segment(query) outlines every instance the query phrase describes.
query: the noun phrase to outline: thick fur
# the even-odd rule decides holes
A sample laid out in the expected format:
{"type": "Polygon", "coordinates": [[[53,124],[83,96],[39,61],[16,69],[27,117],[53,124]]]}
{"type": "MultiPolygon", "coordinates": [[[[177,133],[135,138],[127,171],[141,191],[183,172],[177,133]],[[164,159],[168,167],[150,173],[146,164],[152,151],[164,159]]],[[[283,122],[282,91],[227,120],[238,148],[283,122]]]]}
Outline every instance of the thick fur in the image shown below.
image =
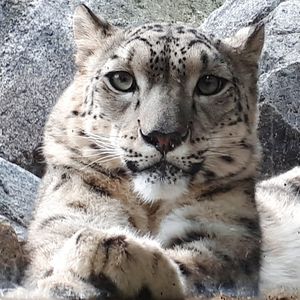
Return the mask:
{"type": "Polygon", "coordinates": [[[125,30],[116,28],[98,18],[86,6],[80,6],[76,11],[74,19],[74,33],[78,50],[76,59],[78,70],[74,80],[61,97],[50,116],[46,127],[44,153],[49,167],[42,183],[34,217],[30,227],[27,248],[31,262],[24,279],[24,288],[58,298],[93,299],[101,296],[104,288],[123,297],[134,297],[146,291],[157,299],[175,299],[198,295],[210,296],[217,293],[245,296],[258,294],[261,257],[261,229],[254,194],[255,177],[259,154],[256,133],[256,94],[257,64],[263,44],[263,24],[241,30],[235,37],[220,41],[205,35],[197,29],[188,26],[164,24],[152,24],[125,30]],[[164,134],[178,133],[187,132],[187,137],[171,151],[162,153],[144,139],[155,131],[164,134]],[[106,74],[113,71],[125,71],[134,75],[138,89],[133,92],[122,93],[111,87],[106,74]],[[194,91],[198,81],[204,75],[213,75],[226,79],[226,83],[219,93],[209,96],[199,95],[194,91]]]}
{"type": "Polygon", "coordinates": [[[283,289],[290,288],[299,290],[300,286],[300,197],[300,166],[295,168],[281,175],[262,182],[257,185],[256,197],[260,214],[263,237],[263,249],[261,273],[261,289],[266,291],[280,288],[283,289]]]}
{"type": "MultiPolygon", "coordinates": [[[[299,253],[299,230],[300,226],[299,222],[300,198],[300,167],[297,167],[292,170],[273,178],[259,183],[256,187],[256,198],[258,205],[258,209],[261,217],[263,249],[260,287],[261,285],[261,295],[255,299],[281,300],[292,299],[300,299],[299,286],[299,266],[300,262],[299,253]]],[[[40,299],[54,300],[54,298],[50,298],[47,290],[43,292],[41,289],[33,291],[20,288],[18,290],[6,296],[5,299],[19,299],[42,300],[40,299]]],[[[215,296],[213,300],[230,300],[236,298],[220,296],[222,297],[215,296]]],[[[189,300],[195,300],[201,298],[189,298],[189,300]]],[[[241,300],[250,298],[238,298],[241,300]]],[[[0,294],[1,300],[3,295],[0,294]]]]}

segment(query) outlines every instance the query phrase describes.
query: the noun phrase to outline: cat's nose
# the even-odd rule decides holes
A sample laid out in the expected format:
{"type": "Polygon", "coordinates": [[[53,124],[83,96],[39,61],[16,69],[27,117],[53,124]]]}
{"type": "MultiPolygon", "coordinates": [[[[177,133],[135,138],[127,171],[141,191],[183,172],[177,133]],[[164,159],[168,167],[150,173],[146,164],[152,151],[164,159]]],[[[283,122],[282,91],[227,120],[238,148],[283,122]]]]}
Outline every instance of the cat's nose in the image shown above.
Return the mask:
{"type": "Polygon", "coordinates": [[[158,131],[153,131],[150,133],[146,135],[141,131],[141,135],[145,142],[154,146],[157,150],[163,154],[165,154],[173,150],[184,142],[187,138],[189,132],[190,131],[186,129],[184,130],[179,130],[175,132],[169,133],[162,133],[158,131]]]}

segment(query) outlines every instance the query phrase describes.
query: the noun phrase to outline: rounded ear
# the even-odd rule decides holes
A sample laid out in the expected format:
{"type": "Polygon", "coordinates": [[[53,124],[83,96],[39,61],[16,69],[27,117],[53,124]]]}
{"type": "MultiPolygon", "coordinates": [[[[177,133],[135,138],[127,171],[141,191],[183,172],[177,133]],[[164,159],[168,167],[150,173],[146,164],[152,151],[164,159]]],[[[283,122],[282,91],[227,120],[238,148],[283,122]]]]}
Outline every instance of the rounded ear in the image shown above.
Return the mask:
{"type": "Polygon", "coordinates": [[[264,43],[264,22],[260,20],[260,22],[252,26],[247,27],[240,29],[233,37],[225,38],[222,42],[223,46],[227,48],[226,52],[231,51],[233,55],[238,55],[243,62],[252,65],[256,65],[260,57],[261,53],[264,43]]]}
{"type": "Polygon", "coordinates": [[[73,17],[73,27],[74,37],[77,48],[77,53],[76,57],[79,64],[95,50],[103,45],[103,41],[107,38],[113,35],[117,30],[117,28],[113,26],[103,19],[95,15],[86,5],[82,4],[76,8],[73,17]]]}

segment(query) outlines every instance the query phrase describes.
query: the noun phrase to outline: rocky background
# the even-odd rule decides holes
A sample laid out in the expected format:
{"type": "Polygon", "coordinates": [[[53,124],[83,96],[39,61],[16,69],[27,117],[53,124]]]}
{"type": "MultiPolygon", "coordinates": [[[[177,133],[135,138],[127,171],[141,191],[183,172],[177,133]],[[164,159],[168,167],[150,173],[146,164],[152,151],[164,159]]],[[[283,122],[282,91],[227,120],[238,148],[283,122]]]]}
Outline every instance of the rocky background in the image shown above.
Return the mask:
{"type": "Polygon", "coordinates": [[[162,1],[140,0],[89,0],[85,1],[73,0],[0,0],[1,5],[0,12],[0,114],[0,136],[2,135],[0,143],[0,156],[9,161],[17,164],[39,176],[43,174],[43,159],[40,154],[40,147],[42,139],[43,126],[49,112],[59,96],[72,79],[75,69],[73,56],[74,52],[74,46],[72,28],[72,17],[74,9],[80,2],[84,2],[96,12],[117,25],[124,26],[155,20],[170,21],[178,20],[198,24],[214,9],[222,4],[222,0],[188,0],[166,0],[162,1]]]}
{"type": "MultiPolygon", "coordinates": [[[[75,69],[73,57],[74,47],[72,36],[72,12],[80,0],[0,0],[0,158],[0,209],[0,289],[12,287],[19,277],[23,264],[21,244],[26,240],[26,230],[32,211],[38,184],[44,169],[43,159],[40,153],[43,127],[48,114],[60,94],[72,79],[75,69]]],[[[258,127],[263,150],[262,176],[266,177],[300,164],[300,0],[294,0],[209,0],[166,0],[162,1],[140,0],[88,0],[83,2],[116,25],[125,26],[154,20],[165,21],[183,21],[199,25],[206,31],[221,37],[228,36],[243,27],[262,19],[266,21],[266,40],[261,61],[259,81],[259,105],[260,115],[258,127]]]]}

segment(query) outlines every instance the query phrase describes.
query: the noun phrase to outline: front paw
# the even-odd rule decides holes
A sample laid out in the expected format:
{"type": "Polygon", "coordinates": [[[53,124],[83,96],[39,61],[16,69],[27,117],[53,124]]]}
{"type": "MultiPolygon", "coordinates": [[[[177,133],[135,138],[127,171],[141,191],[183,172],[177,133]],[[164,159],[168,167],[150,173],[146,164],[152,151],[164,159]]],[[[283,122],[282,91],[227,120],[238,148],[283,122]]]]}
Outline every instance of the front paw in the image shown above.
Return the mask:
{"type": "Polygon", "coordinates": [[[171,299],[179,298],[182,294],[182,283],[178,274],[178,266],[164,254],[158,243],[148,238],[138,237],[131,233],[118,229],[113,229],[105,231],[101,231],[90,229],[84,229],[75,234],[64,246],[55,258],[53,263],[55,274],[64,274],[68,271],[90,283],[93,276],[93,286],[97,287],[102,281],[103,276],[109,279],[116,287],[122,296],[127,297],[136,297],[145,287],[149,290],[155,298],[167,298],[171,299]]]}
{"type": "Polygon", "coordinates": [[[100,231],[92,229],[83,229],[75,234],[66,242],[61,250],[54,257],[52,265],[54,274],[60,274],[71,273],[87,282],[91,282],[91,277],[94,286],[101,285],[103,276],[110,279],[122,293],[127,296],[134,296],[142,289],[145,281],[141,263],[137,262],[138,257],[143,255],[141,246],[127,235],[119,233],[120,229],[114,232],[108,231],[100,231]]]}
{"type": "Polygon", "coordinates": [[[180,278],[177,265],[166,256],[158,243],[148,238],[137,237],[130,233],[118,234],[113,232],[108,234],[102,237],[98,247],[97,255],[99,260],[99,269],[95,269],[95,273],[101,273],[111,279],[125,297],[132,297],[137,295],[146,288],[152,295],[156,299],[176,299],[181,297],[183,293],[183,284],[180,278]]]}
{"type": "MultiPolygon", "coordinates": [[[[94,270],[95,274],[103,274],[112,280],[124,296],[131,297],[137,295],[144,286],[146,281],[147,281],[146,274],[150,267],[149,262],[152,257],[147,257],[147,253],[141,244],[134,239],[124,234],[111,234],[109,233],[104,235],[100,238],[97,253],[95,259],[94,270]]],[[[151,256],[149,252],[149,256],[151,256]]]]}
{"type": "Polygon", "coordinates": [[[65,273],[61,276],[54,275],[47,278],[39,281],[37,290],[39,291],[41,295],[48,295],[56,299],[75,300],[107,300],[112,298],[112,293],[107,289],[101,289],[100,287],[96,287],[91,283],[89,283],[74,277],[72,274],[65,273]]]}

